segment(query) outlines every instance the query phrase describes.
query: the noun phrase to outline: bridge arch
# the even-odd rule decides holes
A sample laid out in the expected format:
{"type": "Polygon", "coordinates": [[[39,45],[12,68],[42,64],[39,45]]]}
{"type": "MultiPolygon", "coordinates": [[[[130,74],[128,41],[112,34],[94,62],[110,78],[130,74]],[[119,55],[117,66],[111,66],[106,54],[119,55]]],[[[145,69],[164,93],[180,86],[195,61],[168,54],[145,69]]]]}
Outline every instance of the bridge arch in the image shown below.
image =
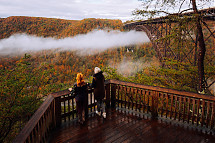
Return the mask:
{"type": "Polygon", "coordinates": [[[151,42],[152,43],[155,50],[158,58],[162,65],[164,64],[163,61],[163,57],[162,53],[161,53],[159,48],[156,42],[157,38],[157,36],[151,33],[151,31],[145,26],[147,25],[136,25],[135,27],[134,25],[134,30],[137,31],[141,31],[145,32],[151,42]]]}

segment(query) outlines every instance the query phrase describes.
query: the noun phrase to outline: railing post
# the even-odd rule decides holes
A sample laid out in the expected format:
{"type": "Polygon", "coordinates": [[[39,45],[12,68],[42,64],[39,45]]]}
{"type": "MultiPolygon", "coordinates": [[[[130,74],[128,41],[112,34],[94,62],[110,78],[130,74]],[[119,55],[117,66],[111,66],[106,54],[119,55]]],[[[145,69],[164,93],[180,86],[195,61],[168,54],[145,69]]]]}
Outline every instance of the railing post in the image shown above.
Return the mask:
{"type": "Polygon", "coordinates": [[[110,84],[108,84],[105,86],[106,92],[106,104],[107,108],[110,108],[110,84]]]}
{"type": "MultiPolygon", "coordinates": [[[[90,91],[88,89],[87,97],[86,95],[85,106],[86,104],[85,109],[85,119],[89,118],[88,117],[88,110],[89,96],[89,92],[91,92],[92,92],[92,89],[90,89],[90,91]]],[[[92,97],[92,94],[91,95],[92,97]]],[[[91,106],[91,108],[92,108],[92,107],[91,106]]],[[[77,109],[76,108],[76,110],[77,110],[77,109]]]]}
{"type": "Polygon", "coordinates": [[[157,119],[158,115],[158,94],[160,94],[156,91],[155,91],[153,92],[152,93],[152,112],[151,110],[152,114],[152,119],[157,119]]]}
{"type": "Polygon", "coordinates": [[[55,99],[55,112],[56,126],[60,126],[61,124],[61,96],[57,97],[55,99]]]}
{"type": "Polygon", "coordinates": [[[115,84],[111,84],[111,108],[114,109],[116,108],[116,85],[115,84]]]}

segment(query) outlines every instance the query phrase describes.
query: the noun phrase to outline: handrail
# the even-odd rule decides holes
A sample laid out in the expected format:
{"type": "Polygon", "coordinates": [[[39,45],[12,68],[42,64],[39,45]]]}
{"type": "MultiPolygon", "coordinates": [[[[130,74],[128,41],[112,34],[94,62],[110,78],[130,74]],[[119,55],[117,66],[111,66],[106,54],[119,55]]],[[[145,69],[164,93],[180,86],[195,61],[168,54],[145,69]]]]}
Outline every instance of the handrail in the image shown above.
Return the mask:
{"type": "Polygon", "coordinates": [[[21,143],[27,140],[30,135],[38,124],[44,114],[50,106],[54,99],[52,95],[49,95],[46,99],[38,109],[32,117],[27,123],[23,129],[17,136],[13,142],[16,143],[21,143]]]}
{"type": "Polygon", "coordinates": [[[135,114],[146,113],[150,113],[152,119],[156,119],[159,117],[167,119],[176,120],[187,124],[191,124],[197,127],[206,129],[210,132],[215,129],[215,96],[208,96],[190,92],[180,91],[172,89],[150,86],[134,83],[125,82],[116,80],[111,80],[107,82],[110,83],[111,91],[111,108],[117,108],[121,110],[125,110],[134,111],[135,114]]]}
{"type": "Polygon", "coordinates": [[[71,93],[69,90],[64,90],[62,91],[56,92],[51,94],[54,98],[61,97],[59,96],[67,95],[71,93]]]}
{"type": "Polygon", "coordinates": [[[200,99],[204,99],[208,100],[215,101],[215,96],[210,96],[194,93],[193,92],[181,91],[173,89],[171,89],[160,87],[151,86],[135,83],[122,81],[110,79],[105,83],[110,84],[116,84],[121,85],[134,87],[147,89],[150,90],[160,92],[172,94],[175,94],[189,97],[194,98],[200,99]]]}

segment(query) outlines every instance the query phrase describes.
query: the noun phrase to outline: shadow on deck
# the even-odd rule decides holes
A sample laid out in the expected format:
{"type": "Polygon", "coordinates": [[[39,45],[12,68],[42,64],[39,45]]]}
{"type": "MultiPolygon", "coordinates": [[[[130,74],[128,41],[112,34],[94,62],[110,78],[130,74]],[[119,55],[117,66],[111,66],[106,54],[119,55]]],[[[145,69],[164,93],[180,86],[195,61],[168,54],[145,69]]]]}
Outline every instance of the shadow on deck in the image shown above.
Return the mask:
{"type": "Polygon", "coordinates": [[[118,110],[114,111],[108,110],[107,117],[108,118],[104,119],[92,113],[84,125],[80,125],[77,120],[65,123],[61,127],[56,129],[51,136],[50,143],[57,143],[80,142],[86,142],[90,143],[101,142],[114,142],[118,143],[123,142],[143,142],[152,143],[150,142],[157,143],[179,143],[183,142],[196,143],[215,143],[215,136],[202,133],[202,132],[195,128],[189,126],[186,128],[179,125],[168,122],[161,119],[155,120],[151,120],[148,116],[144,115],[134,116],[127,112],[123,112],[118,110]]]}

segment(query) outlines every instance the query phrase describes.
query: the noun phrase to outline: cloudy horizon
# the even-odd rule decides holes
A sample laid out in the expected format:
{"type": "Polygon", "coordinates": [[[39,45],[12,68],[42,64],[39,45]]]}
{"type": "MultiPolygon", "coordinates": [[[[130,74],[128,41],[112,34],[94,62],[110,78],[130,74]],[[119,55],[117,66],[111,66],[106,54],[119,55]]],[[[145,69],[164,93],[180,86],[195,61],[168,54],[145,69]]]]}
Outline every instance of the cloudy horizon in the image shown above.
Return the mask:
{"type": "Polygon", "coordinates": [[[0,17],[5,18],[11,16],[28,16],[39,17],[56,18],[72,20],[81,20],[85,18],[91,18],[114,19],[119,19],[123,21],[130,20],[132,19],[132,12],[135,8],[139,8],[141,4],[141,1],[135,0],[99,0],[101,1],[95,0],[60,0],[62,1],[56,0],[48,0],[44,1],[40,0],[14,0],[16,1],[8,0],[0,0],[0,17]]]}
{"type": "MultiPolygon", "coordinates": [[[[24,16],[39,17],[56,18],[72,20],[81,20],[86,18],[90,18],[113,19],[119,19],[123,21],[124,22],[128,20],[132,20],[136,17],[132,15],[132,11],[133,11],[137,8],[141,8],[142,1],[145,1],[143,0],[45,0],[47,1],[41,0],[0,0],[0,18],[4,18],[12,16],[24,16]]],[[[214,3],[212,1],[212,5],[202,5],[197,2],[197,6],[199,6],[199,8],[210,7],[214,7],[214,3]]],[[[185,2],[183,7],[189,5],[185,2]]]]}

